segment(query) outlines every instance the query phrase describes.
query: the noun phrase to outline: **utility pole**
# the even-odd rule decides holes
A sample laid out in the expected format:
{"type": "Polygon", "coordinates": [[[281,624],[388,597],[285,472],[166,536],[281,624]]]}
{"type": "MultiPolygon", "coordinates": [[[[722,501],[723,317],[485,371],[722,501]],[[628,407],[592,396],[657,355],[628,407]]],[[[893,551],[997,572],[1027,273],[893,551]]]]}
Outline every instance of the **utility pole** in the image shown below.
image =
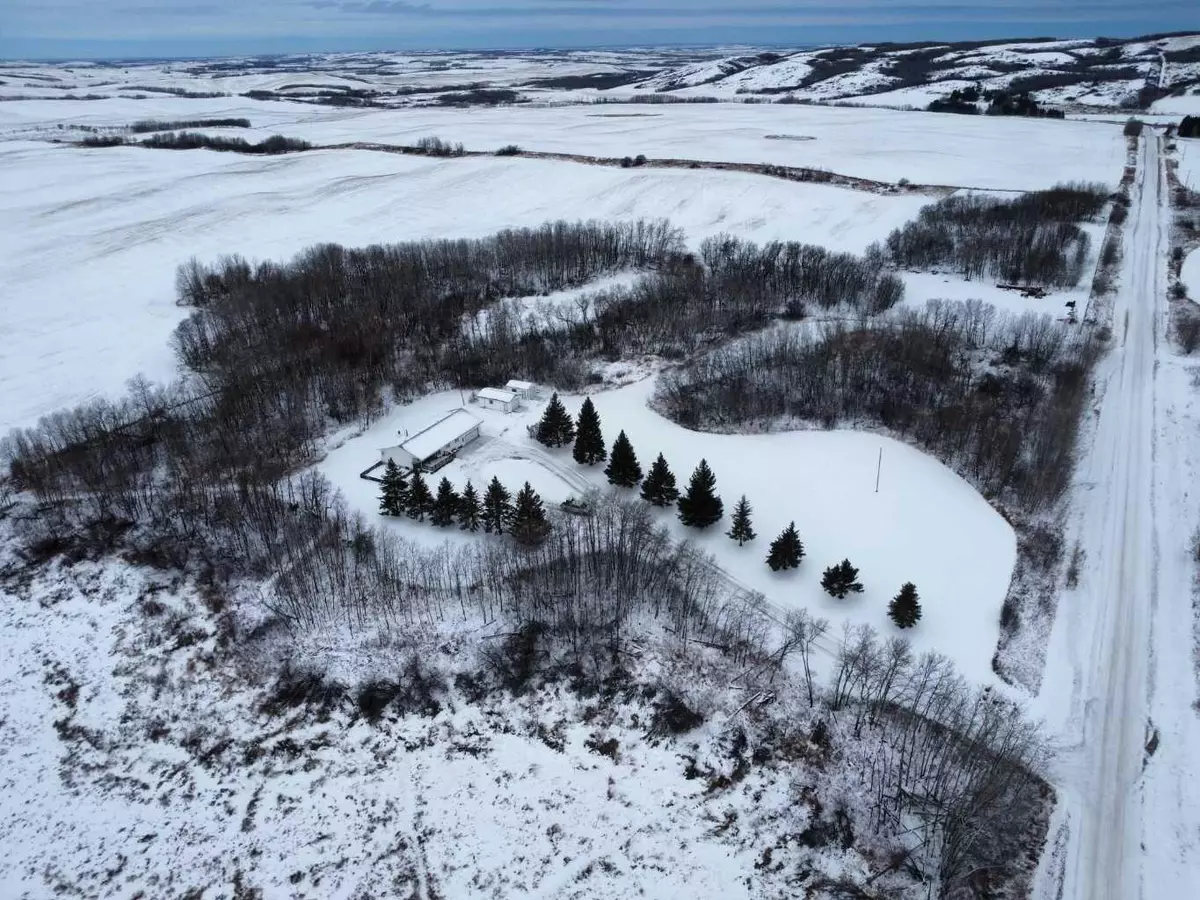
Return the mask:
{"type": "Polygon", "coordinates": [[[879,492],[882,458],[882,447],[880,447],[877,465],[877,474],[875,486],[875,494],[879,492]]]}

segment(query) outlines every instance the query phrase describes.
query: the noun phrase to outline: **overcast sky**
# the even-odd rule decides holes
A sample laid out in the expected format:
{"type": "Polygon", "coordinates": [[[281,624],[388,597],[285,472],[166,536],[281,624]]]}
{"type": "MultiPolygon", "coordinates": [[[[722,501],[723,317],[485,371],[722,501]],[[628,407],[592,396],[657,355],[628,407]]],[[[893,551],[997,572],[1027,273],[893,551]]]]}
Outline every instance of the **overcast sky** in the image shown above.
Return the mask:
{"type": "Polygon", "coordinates": [[[323,50],[573,47],[663,44],[783,44],[1024,36],[1116,36],[1200,28],[1200,0],[849,0],[698,0],[300,0],[0,0],[0,57],[125,56],[193,56],[323,50]]]}

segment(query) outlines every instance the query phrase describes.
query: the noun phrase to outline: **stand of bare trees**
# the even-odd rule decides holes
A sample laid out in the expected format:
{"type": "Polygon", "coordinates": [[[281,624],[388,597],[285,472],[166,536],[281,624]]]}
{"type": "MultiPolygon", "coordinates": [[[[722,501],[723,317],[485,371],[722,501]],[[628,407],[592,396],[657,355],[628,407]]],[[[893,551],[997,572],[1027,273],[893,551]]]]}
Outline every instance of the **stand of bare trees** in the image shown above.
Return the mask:
{"type": "Polygon", "coordinates": [[[1020,706],[985,688],[972,688],[956,673],[950,660],[934,652],[915,656],[905,638],[882,639],[868,626],[845,626],[836,642],[828,641],[829,623],[800,611],[787,617],[782,642],[770,660],[779,669],[791,658],[823,739],[846,754],[849,768],[858,776],[855,831],[872,833],[900,851],[896,860],[938,887],[937,897],[993,896],[987,891],[1012,886],[1028,873],[1024,865],[1030,847],[1037,847],[1047,820],[1050,789],[1044,778],[1049,752],[1040,728],[1026,719],[1020,706]],[[814,682],[811,658],[815,651],[833,655],[824,680],[814,682]]]}
{"type": "Polygon", "coordinates": [[[587,364],[596,358],[615,360],[650,354],[671,359],[682,359],[783,318],[802,319],[810,308],[839,309],[860,316],[874,315],[891,308],[903,297],[903,282],[886,268],[881,252],[859,257],[792,242],[772,242],[761,246],[729,236],[719,236],[703,242],[698,259],[684,255],[671,257],[634,285],[596,293],[581,304],[577,314],[538,326],[507,318],[491,319],[486,333],[464,335],[447,346],[443,369],[461,382],[491,382],[515,368],[538,380],[574,388],[585,382],[587,364]]]}
{"type": "Polygon", "coordinates": [[[1069,329],[1042,315],[1007,316],[980,302],[950,303],[938,301],[919,311],[904,310],[885,319],[854,326],[841,322],[756,335],[697,359],[661,377],[655,403],[672,420],[691,428],[765,427],[780,420],[803,420],[831,428],[842,422],[879,425],[931,451],[977,485],[986,496],[1033,512],[1059,497],[1069,481],[1080,413],[1087,394],[1087,374],[1100,349],[1086,333],[1069,329]]]}
{"type": "Polygon", "coordinates": [[[969,279],[991,277],[1012,283],[1061,287],[1076,285],[1082,277],[1090,243],[1089,238],[1077,223],[1094,218],[1103,208],[1108,194],[1102,185],[1070,184],[1009,199],[977,195],[954,195],[922,209],[917,219],[894,231],[887,240],[887,251],[898,266],[914,269],[947,268],[969,279]]]}

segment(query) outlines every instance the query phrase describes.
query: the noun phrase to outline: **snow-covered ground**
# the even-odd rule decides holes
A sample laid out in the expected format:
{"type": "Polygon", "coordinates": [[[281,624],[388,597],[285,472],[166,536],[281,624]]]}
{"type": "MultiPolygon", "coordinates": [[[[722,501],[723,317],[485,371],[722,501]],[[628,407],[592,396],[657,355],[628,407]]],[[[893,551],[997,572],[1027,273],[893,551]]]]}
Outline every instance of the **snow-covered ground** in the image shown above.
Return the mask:
{"type": "MultiPolygon", "coordinates": [[[[1004,189],[1033,190],[1071,179],[1111,182],[1123,159],[1125,146],[1119,130],[1099,123],[898,112],[886,109],[860,109],[801,106],[676,104],[658,107],[621,106],[553,108],[368,110],[345,113],[335,119],[299,122],[285,130],[288,135],[324,144],[360,140],[410,144],[429,134],[466,145],[466,149],[492,151],[511,143],[532,150],[620,157],[624,155],[814,167],[853,176],[891,182],[904,178],[914,183],[1004,189]],[[813,138],[805,141],[778,141],[766,136],[783,133],[813,138]]],[[[275,129],[250,129],[248,137],[266,137],[275,129]]]]}
{"type": "Polygon", "coordinates": [[[1163,113],[1170,114],[1176,120],[1185,115],[1200,115],[1200,89],[1194,89],[1185,95],[1168,97],[1156,101],[1151,108],[1154,113],[1163,113]]]}
{"type": "MultiPolygon", "coordinates": [[[[917,584],[925,614],[918,626],[906,634],[917,648],[945,653],[974,683],[994,683],[990,662],[998,635],[999,612],[1015,561],[1014,531],[971,486],[933,458],[896,441],[861,432],[817,430],[755,435],[727,435],[693,432],[677,426],[646,407],[655,383],[649,376],[627,386],[591,394],[609,443],[624,428],[645,471],[662,451],[683,490],[694,467],[704,457],[714,471],[727,513],[724,523],[703,533],[679,525],[671,510],[658,515],[677,538],[692,538],[741,584],[764,594],[777,608],[805,608],[832,621],[864,622],[883,632],[896,632],[887,618],[887,603],[906,580],[917,584]],[[768,543],[794,519],[808,553],[798,572],[773,574],[765,564],[768,543]],[[822,571],[846,557],[859,567],[866,592],[846,601],[833,600],[819,588],[822,571]],[[740,548],[727,537],[728,514],[743,493],[753,505],[757,541],[740,548]],[[879,491],[874,488],[882,450],[879,491]]],[[[525,427],[539,419],[544,401],[511,415],[466,406],[483,420],[482,439],[430,479],[434,488],[443,475],[461,489],[470,478],[478,488],[497,475],[514,493],[525,479],[549,502],[557,503],[594,485],[608,490],[602,467],[578,467],[567,450],[547,450],[528,437],[525,427]]],[[[377,483],[357,477],[403,429],[411,433],[463,401],[458,393],[442,393],[399,408],[329,454],[319,467],[357,509],[409,538],[427,542],[479,540],[471,536],[405,520],[380,519],[377,483]]],[[[577,414],[582,397],[563,397],[569,412],[577,414]]]]}
{"type": "MultiPolygon", "coordinates": [[[[326,718],[284,708],[282,716],[264,713],[262,682],[274,678],[263,659],[229,658],[222,620],[197,594],[152,572],[115,561],[49,567],[14,593],[0,592],[0,895],[6,898],[264,897],[312,898],[384,896],[467,898],[748,898],[760,896],[778,876],[755,870],[764,849],[811,822],[802,801],[803,763],[790,762],[787,775],[757,767],[742,784],[714,792],[705,777],[688,776],[686,752],[703,768],[729,769],[718,739],[743,697],[713,693],[713,719],[678,743],[648,733],[650,706],[641,701],[610,703],[556,691],[470,702],[451,688],[437,717],[387,715],[377,726],[353,715],[352,701],[337,703],[326,718]],[[608,757],[587,746],[612,739],[608,757]]],[[[341,637],[336,652],[313,644],[302,663],[320,658],[353,691],[363,677],[395,677],[415,647],[341,637]]],[[[453,639],[426,656],[435,666],[468,665],[473,649],[453,639]]],[[[667,663],[654,680],[685,693],[712,690],[667,663]]],[[[836,847],[808,851],[819,868],[843,863],[836,847]]]]}
{"type": "MultiPolygon", "coordinates": [[[[1200,139],[1188,139],[1178,138],[1176,140],[1178,167],[1177,174],[1180,181],[1194,191],[1200,192],[1200,139]]],[[[1200,116],[1200,107],[1196,112],[1200,116]]]]}
{"type": "Polygon", "coordinates": [[[841,108],[811,106],[674,104],[552,107],[523,106],[494,109],[344,109],[264,102],[262,111],[244,98],[185,100],[168,98],[143,101],[22,101],[0,104],[0,135],[53,135],[58,122],[95,126],[120,126],[141,118],[247,117],[254,127],[237,133],[256,140],[278,132],[322,144],[362,141],[410,144],[431,134],[473,150],[492,151],[511,143],[530,150],[620,157],[624,155],[817,167],[848,175],[893,182],[905,177],[913,183],[1024,190],[1043,188],[1067,179],[1112,182],[1124,159],[1124,142],[1118,129],[1102,123],[897,112],[889,109],[841,108]],[[783,142],[766,137],[778,133],[804,135],[815,140],[783,142]]]}
{"type": "Polygon", "coordinates": [[[1185,258],[1181,270],[1180,279],[1187,288],[1189,296],[1200,302],[1200,249],[1194,249],[1185,258]]]}
{"type": "Polygon", "coordinates": [[[173,375],[170,332],[187,311],[175,305],[174,269],[192,256],[208,261],[232,251],[252,259],[285,259],[313,243],[336,242],[351,246],[422,238],[481,237],[508,226],[533,226],[552,219],[625,219],[666,217],[685,230],[690,244],[726,231],[756,240],[795,239],[857,253],[913,217],[928,198],[913,195],[887,196],[727,172],[654,169],[626,170],[539,160],[492,158],[437,160],[362,151],[325,151],[276,157],[116,148],[88,151],[36,142],[0,142],[0,278],[5,286],[0,332],[18,339],[0,372],[0,431],[34,422],[39,416],[96,394],[115,395],[136,372],[158,380],[173,375]]]}

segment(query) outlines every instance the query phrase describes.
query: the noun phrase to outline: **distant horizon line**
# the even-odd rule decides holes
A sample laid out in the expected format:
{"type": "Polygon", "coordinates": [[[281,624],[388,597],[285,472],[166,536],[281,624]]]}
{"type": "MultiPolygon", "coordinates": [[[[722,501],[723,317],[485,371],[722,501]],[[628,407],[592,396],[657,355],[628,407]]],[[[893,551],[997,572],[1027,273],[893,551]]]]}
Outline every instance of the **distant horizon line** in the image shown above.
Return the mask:
{"type": "Polygon", "coordinates": [[[743,42],[723,43],[693,42],[638,44],[595,44],[571,46],[517,47],[451,47],[416,49],[350,50],[322,50],[184,55],[130,55],[100,56],[78,55],[54,56],[0,57],[0,64],[31,62],[44,64],[78,62],[115,64],[120,63],[187,62],[228,59],[271,59],[325,56],[359,56],[389,54],[425,55],[448,54],[523,54],[607,51],[626,52],[664,50],[778,49],[791,48],[799,50],[821,48],[880,46],[918,47],[923,46],[991,45],[1018,42],[1094,41],[1108,40],[1130,42],[1200,35],[1200,29],[1130,35],[1126,37],[1107,35],[1065,37],[1049,35],[1016,35],[999,38],[940,40],[829,42],[743,42]]]}

